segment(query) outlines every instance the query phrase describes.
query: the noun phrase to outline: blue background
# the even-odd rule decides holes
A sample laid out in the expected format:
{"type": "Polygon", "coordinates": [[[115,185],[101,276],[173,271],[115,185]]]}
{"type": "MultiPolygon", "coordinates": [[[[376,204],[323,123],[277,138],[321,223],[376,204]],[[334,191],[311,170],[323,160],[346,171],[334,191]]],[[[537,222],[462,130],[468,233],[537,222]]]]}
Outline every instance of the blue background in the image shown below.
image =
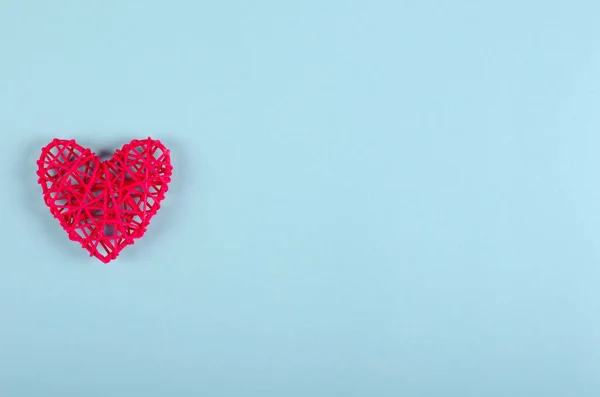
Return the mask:
{"type": "Polygon", "coordinates": [[[600,139],[600,7],[594,1],[196,1],[51,1],[0,0],[0,134],[3,144],[0,205],[0,396],[58,396],[434,396],[600,396],[600,184],[598,178],[600,139]],[[157,137],[171,148],[176,173],[167,200],[145,237],[106,267],[68,239],[43,204],[35,173],[38,151],[54,137],[73,138],[95,150],[113,149],[134,138],[157,137]]]}

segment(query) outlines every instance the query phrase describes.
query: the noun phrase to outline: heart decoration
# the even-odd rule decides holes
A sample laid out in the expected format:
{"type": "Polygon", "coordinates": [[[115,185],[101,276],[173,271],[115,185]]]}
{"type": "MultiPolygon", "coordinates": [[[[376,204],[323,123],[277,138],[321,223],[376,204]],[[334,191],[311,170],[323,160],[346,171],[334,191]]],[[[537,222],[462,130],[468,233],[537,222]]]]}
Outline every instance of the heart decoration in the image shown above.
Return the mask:
{"type": "Polygon", "coordinates": [[[133,140],[114,153],[112,158],[104,161],[89,149],[82,147],[73,140],[55,139],[42,149],[42,153],[38,162],[38,181],[41,185],[45,203],[68,235],[69,239],[79,242],[90,254],[106,264],[115,259],[126,246],[134,244],[134,240],[143,236],[152,218],[157,212],[168,188],[172,173],[169,150],[159,141],[149,138],[141,140],[133,140]]]}

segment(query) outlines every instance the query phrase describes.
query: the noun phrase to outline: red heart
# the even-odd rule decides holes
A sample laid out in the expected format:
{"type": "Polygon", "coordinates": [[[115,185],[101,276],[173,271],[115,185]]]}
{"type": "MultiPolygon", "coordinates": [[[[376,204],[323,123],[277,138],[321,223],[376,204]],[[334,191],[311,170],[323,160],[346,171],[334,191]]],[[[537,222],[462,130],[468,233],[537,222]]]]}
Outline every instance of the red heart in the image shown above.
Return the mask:
{"type": "Polygon", "coordinates": [[[123,248],[134,243],[134,239],[142,237],[153,216],[158,211],[167,191],[172,173],[169,150],[159,141],[149,138],[142,140],[134,140],[115,151],[111,159],[103,161],[89,149],[83,148],[73,140],[55,139],[43,149],[38,164],[38,181],[41,185],[45,202],[53,216],[57,218],[71,240],[79,242],[93,256],[106,263],[116,258],[123,248]]]}

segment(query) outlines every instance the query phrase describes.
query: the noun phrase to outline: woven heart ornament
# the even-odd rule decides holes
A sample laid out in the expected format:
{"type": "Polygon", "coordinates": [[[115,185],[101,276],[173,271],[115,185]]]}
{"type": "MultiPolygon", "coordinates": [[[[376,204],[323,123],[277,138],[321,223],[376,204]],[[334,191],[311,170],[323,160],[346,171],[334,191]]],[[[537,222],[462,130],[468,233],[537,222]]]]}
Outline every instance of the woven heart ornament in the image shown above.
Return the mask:
{"type": "Polygon", "coordinates": [[[103,161],[89,149],[82,147],[73,140],[55,139],[43,149],[38,164],[38,182],[42,185],[43,198],[51,213],[57,219],[71,240],[78,242],[93,256],[106,263],[116,258],[124,248],[143,236],[152,218],[157,212],[168,188],[172,173],[169,150],[159,141],[149,138],[141,140],[134,140],[117,150],[110,159],[103,161]]]}

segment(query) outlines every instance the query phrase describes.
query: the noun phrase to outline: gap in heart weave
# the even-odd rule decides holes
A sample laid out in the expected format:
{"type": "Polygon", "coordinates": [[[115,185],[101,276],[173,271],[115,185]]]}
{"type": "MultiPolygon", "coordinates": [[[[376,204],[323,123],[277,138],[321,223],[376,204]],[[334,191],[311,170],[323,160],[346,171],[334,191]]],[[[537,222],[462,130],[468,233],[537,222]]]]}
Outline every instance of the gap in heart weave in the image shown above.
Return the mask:
{"type": "Polygon", "coordinates": [[[44,200],[52,215],[57,219],[71,240],[78,242],[93,256],[106,263],[116,258],[126,246],[134,244],[134,240],[143,236],[152,218],[157,212],[168,188],[173,168],[170,161],[170,152],[159,140],[148,139],[134,140],[114,152],[113,157],[102,162],[99,156],[90,150],[77,144],[75,140],[55,139],[43,149],[37,164],[38,182],[41,186],[44,200]]]}

